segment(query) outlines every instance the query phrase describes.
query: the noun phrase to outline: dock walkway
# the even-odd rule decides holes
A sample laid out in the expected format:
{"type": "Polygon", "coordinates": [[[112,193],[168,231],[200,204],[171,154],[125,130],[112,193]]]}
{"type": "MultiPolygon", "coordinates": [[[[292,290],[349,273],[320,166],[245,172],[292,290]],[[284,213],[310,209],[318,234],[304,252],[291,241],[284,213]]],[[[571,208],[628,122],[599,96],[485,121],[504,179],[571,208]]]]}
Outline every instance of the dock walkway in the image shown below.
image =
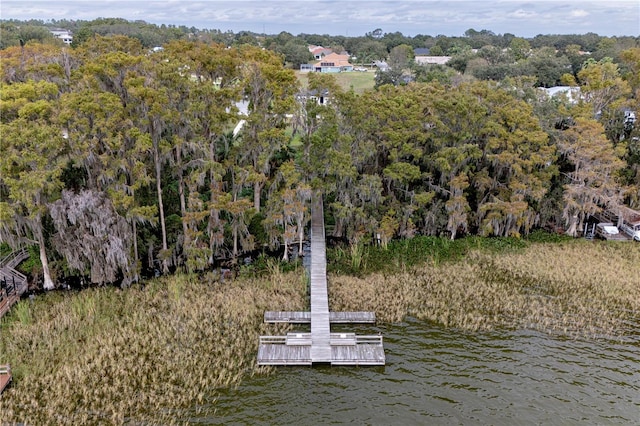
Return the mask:
{"type": "Polygon", "coordinates": [[[382,336],[360,336],[353,333],[331,333],[331,323],[375,323],[375,314],[371,312],[329,312],[326,267],[326,250],[324,228],[324,216],[321,196],[317,194],[312,199],[311,222],[310,312],[283,312],[269,311],[265,312],[265,323],[310,323],[312,332],[291,332],[284,336],[261,336],[258,351],[258,365],[315,365],[319,364],[342,365],[385,365],[385,357],[382,336]]]}

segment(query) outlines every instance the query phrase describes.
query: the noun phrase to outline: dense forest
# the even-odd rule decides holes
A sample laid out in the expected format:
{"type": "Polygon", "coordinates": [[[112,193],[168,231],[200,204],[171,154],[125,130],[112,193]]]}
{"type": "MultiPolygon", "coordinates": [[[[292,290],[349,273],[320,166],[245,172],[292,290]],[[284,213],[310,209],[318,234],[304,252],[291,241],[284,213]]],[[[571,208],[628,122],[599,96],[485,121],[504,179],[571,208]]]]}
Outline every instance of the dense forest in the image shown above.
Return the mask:
{"type": "Polygon", "coordinates": [[[91,283],[132,283],[144,271],[205,270],[257,250],[275,250],[287,260],[290,250],[304,239],[311,192],[323,191],[331,234],[354,246],[422,235],[439,235],[454,239],[465,235],[522,236],[539,227],[578,235],[591,214],[623,205],[640,207],[640,134],[632,116],[640,111],[640,50],[638,37],[606,38],[594,34],[525,38],[470,30],[462,37],[405,36],[377,31],[355,38],[312,35],[227,33],[109,19],[86,22],[55,22],[46,24],[75,31],[71,48],[52,37],[43,22],[1,22],[0,242],[14,248],[33,245],[42,263],[36,268],[45,289],[53,288],[67,276],[84,275],[91,283]],[[376,88],[362,93],[342,89],[329,74],[310,73],[308,87],[302,89],[292,69],[309,59],[308,44],[320,44],[349,52],[363,63],[386,59],[391,70],[376,73],[376,88]],[[447,65],[420,66],[412,61],[414,47],[429,47],[432,53],[453,56],[447,65]],[[579,97],[549,96],[541,88],[563,83],[579,88],[579,97]],[[331,102],[320,105],[311,94],[326,94],[331,102]]]}

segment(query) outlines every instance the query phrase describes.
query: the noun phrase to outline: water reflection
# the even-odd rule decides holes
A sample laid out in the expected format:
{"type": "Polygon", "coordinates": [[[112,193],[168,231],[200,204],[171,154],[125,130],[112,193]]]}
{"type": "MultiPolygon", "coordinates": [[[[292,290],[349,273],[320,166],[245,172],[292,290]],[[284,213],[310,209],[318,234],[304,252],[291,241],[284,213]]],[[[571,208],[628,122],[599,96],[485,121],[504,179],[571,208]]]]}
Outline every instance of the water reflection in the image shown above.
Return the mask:
{"type": "Polygon", "coordinates": [[[410,318],[406,323],[377,328],[358,328],[358,333],[384,333],[387,359],[386,367],[326,367],[316,368],[280,367],[272,376],[247,379],[238,389],[228,391],[219,398],[215,410],[192,419],[193,423],[210,424],[265,425],[364,424],[376,425],[473,424],[511,425],[518,424],[640,424],[640,339],[623,343],[563,339],[532,331],[465,333],[439,328],[410,318]]]}

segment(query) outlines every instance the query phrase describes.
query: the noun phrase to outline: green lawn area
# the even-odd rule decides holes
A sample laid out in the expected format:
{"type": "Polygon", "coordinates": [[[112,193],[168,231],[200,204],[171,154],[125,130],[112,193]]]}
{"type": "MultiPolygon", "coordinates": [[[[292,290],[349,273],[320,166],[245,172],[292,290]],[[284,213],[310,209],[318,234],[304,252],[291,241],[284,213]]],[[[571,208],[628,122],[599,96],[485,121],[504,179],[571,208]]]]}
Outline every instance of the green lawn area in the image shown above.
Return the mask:
{"type": "MultiPolygon", "coordinates": [[[[374,87],[375,81],[375,71],[371,70],[367,72],[345,72],[332,74],[338,83],[345,91],[353,87],[353,90],[357,93],[361,93],[374,87]]],[[[302,73],[299,71],[295,71],[297,77],[303,87],[307,87],[308,79],[308,73],[302,73]]]]}

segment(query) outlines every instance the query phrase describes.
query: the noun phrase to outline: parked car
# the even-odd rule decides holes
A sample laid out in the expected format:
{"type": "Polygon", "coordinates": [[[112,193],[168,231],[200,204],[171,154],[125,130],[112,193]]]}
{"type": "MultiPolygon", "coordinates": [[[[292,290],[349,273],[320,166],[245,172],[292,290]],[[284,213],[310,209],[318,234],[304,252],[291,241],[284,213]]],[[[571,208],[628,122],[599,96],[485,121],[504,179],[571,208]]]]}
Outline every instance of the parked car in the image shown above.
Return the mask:
{"type": "Polygon", "coordinates": [[[620,229],[624,232],[635,241],[640,241],[640,222],[631,224],[625,223],[620,226],[620,229]]]}

